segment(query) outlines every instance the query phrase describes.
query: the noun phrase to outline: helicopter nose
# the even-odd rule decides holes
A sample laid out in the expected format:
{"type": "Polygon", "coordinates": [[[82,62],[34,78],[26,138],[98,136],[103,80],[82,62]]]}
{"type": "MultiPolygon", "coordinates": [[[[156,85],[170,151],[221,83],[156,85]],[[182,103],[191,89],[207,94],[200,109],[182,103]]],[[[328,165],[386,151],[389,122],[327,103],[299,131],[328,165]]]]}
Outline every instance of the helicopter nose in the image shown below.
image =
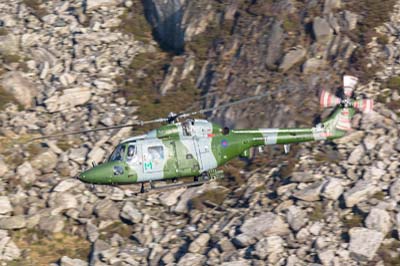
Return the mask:
{"type": "Polygon", "coordinates": [[[87,181],[87,174],[84,174],[88,171],[84,171],[86,172],[81,173],[77,176],[77,180],[78,179],[81,181],[86,183],[87,181]]]}
{"type": "Polygon", "coordinates": [[[109,165],[105,164],[103,164],[94,167],[90,169],[79,174],[78,179],[85,183],[100,184],[104,183],[107,181],[107,177],[110,176],[110,169],[109,165]]]}
{"type": "Polygon", "coordinates": [[[79,174],[78,179],[83,182],[86,183],[96,183],[98,182],[100,177],[98,173],[98,170],[94,168],[93,168],[79,174]]]}

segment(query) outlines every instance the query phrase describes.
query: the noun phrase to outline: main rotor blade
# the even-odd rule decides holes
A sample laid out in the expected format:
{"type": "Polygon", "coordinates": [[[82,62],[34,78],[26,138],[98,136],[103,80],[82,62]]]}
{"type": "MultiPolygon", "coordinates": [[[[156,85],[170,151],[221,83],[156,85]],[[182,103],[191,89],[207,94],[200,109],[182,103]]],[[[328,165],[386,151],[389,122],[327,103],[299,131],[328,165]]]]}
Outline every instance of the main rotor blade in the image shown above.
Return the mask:
{"type": "Polygon", "coordinates": [[[84,130],[71,131],[69,132],[50,135],[33,138],[28,141],[29,142],[42,139],[46,139],[57,138],[70,135],[75,135],[88,133],[93,132],[108,130],[117,129],[128,127],[141,126],[148,124],[154,123],[158,123],[167,121],[167,119],[165,118],[160,118],[158,119],[146,121],[139,121],[127,124],[113,126],[105,127],[101,127],[92,129],[84,130]]]}
{"type": "Polygon", "coordinates": [[[200,110],[192,112],[178,114],[177,113],[176,118],[182,118],[195,115],[198,114],[203,114],[212,111],[220,109],[222,109],[235,105],[251,101],[256,100],[258,100],[272,94],[269,92],[267,93],[262,94],[254,96],[253,96],[236,101],[223,104],[215,107],[207,108],[200,110]]]}

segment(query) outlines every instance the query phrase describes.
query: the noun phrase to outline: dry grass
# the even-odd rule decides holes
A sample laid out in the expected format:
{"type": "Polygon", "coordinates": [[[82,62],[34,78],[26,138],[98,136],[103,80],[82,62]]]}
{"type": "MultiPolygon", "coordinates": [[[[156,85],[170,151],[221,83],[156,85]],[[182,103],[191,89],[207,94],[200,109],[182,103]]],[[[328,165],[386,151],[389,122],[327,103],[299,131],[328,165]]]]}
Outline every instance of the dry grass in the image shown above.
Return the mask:
{"type": "Polygon", "coordinates": [[[323,219],[324,217],[324,209],[322,205],[323,204],[320,204],[316,203],[312,212],[311,212],[309,216],[310,220],[316,222],[314,221],[319,221],[323,219]]]}
{"type": "Polygon", "coordinates": [[[384,266],[396,266],[400,265],[400,241],[394,240],[389,244],[385,244],[380,247],[377,253],[381,257],[384,262],[384,266]]]}
{"type": "Polygon", "coordinates": [[[215,190],[211,190],[207,191],[200,195],[191,199],[189,203],[192,209],[196,209],[200,210],[204,209],[206,205],[205,204],[206,202],[210,202],[216,205],[221,205],[224,201],[229,191],[225,190],[213,189],[215,190]]]}
{"type": "Polygon", "coordinates": [[[392,90],[397,90],[400,94],[400,76],[396,76],[391,78],[387,81],[386,85],[388,88],[392,90]]]}
{"type": "Polygon", "coordinates": [[[71,258],[78,258],[83,260],[87,260],[90,250],[90,243],[86,240],[82,238],[64,233],[57,233],[45,236],[42,231],[31,229],[24,229],[19,231],[15,231],[12,236],[13,240],[19,248],[23,250],[26,255],[20,260],[16,261],[17,265],[25,265],[46,266],[59,260],[63,256],[67,256],[71,258]]]}
{"type": "Polygon", "coordinates": [[[8,35],[8,30],[4,28],[0,28],[0,36],[3,36],[8,35]]]}
{"type": "Polygon", "coordinates": [[[40,19],[48,14],[48,12],[45,8],[41,7],[42,1],[40,0],[23,0],[23,2],[31,11],[33,15],[40,19]]]}
{"type": "Polygon", "coordinates": [[[344,218],[343,221],[342,221],[345,227],[351,229],[349,228],[358,227],[362,227],[363,225],[363,219],[362,215],[358,214],[354,214],[349,218],[344,218]]]}
{"type": "Polygon", "coordinates": [[[111,238],[114,234],[117,234],[124,238],[129,238],[132,234],[133,233],[132,226],[130,225],[125,224],[119,221],[117,221],[108,226],[100,231],[100,235],[99,238],[103,240],[107,240],[111,238]]]}
{"type": "Polygon", "coordinates": [[[4,88],[0,86],[0,110],[4,110],[7,104],[10,103],[17,103],[16,100],[13,95],[4,90],[4,88]]]}

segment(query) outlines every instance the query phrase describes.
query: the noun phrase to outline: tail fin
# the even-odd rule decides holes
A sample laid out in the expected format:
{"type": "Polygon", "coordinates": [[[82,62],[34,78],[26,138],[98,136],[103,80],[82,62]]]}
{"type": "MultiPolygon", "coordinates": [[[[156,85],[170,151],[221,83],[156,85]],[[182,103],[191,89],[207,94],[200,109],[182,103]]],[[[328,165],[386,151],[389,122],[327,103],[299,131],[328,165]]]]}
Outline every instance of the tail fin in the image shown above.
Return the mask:
{"type": "Polygon", "coordinates": [[[339,135],[343,135],[346,131],[350,131],[351,129],[351,121],[355,113],[355,109],[350,107],[344,107],[338,106],[334,112],[322,123],[324,127],[327,131],[332,133],[334,135],[338,134],[339,135]]]}

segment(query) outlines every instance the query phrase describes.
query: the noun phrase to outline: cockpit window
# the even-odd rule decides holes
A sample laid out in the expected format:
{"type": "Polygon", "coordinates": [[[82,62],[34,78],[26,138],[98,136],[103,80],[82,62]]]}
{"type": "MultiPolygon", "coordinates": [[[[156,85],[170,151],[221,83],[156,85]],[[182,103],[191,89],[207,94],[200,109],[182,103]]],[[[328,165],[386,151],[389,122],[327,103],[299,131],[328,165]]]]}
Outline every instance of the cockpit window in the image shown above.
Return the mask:
{"type": "Polygon", "coordinates": [[[192,126],[193,122],[192,120],[188,120],[182,123],[183,135],[184,136],[191,136],[192,134],[192,126]]]}
{"type": "Polygon", "coordinates": [[[131,144],[131,145],[128,146],[127,153],[127,159],[126,157],[127,162],[135,161],[137,158],[137,151],[136,146],[131,144]]]}
{"type": "Polygon", "coordinates": [[[125,153],[125,146],[123,145],[119,145],[114,151],[111,155],[109,160],[110,162],[115,161],[123,161],[125,153]]]}

